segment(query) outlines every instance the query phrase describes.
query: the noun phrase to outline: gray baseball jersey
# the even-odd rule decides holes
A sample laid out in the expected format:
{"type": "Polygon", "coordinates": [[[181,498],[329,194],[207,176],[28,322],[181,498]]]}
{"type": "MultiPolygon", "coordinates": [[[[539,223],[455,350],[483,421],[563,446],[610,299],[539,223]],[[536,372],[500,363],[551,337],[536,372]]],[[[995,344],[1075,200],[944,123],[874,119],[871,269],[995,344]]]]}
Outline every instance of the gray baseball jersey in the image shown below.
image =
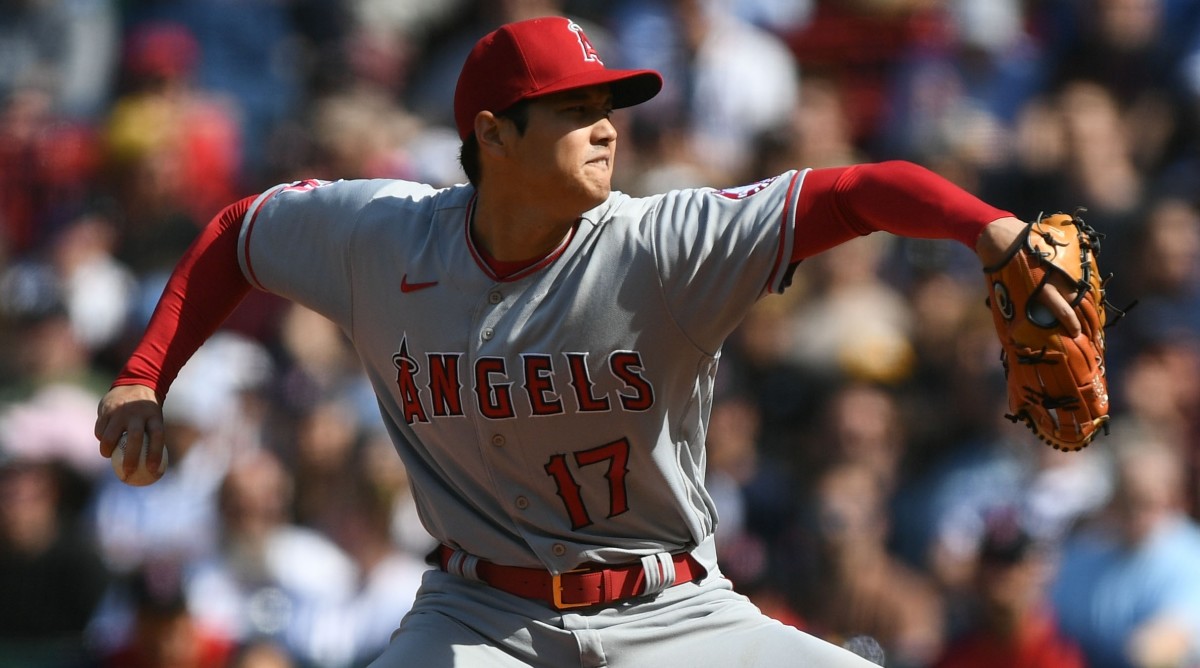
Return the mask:
{"type": "Polygon", "coordinates": [[[387,427],[408,470],[420,516],[435,539],[492,562],[564,572],[583,562],[626,563],[647,555],[693,548],[712,536],[716,519],[713,502],[704,488],[705,428],[722,343],[761,295],[782,289],[794,239],[793,213],[806,172],[791,172],[743,188],[682,190],[642,199],[616,193],[582,217],[574,231],[548,258],[503,280],[490,271],[468,234],[475,190],[468,185],[442,189],[394,180],[311,182],[280,186],[265,193],[251,206],[241,229],[238,258],[251,284],[307,306],[337,322],[352,342],[377,393],[387,427]]]}

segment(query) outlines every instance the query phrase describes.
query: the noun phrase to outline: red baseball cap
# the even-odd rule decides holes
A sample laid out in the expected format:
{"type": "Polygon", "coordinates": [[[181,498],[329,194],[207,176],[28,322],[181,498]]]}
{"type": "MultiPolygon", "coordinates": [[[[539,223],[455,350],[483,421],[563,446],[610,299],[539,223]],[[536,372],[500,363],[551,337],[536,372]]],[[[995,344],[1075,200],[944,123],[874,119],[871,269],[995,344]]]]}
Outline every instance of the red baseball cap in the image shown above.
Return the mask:
{"type": "Polygon", "coordinates": [[[593,46],[578,24],[564,17],[543,17],[507,24],[481,38],[472,49],[460,73],[454,99],[455,122],[461,138],[465,139],[473,133],[475,116],[482,111],[501,112],[521,100],[592,85],[610,84],[615,108],[632,106],[653,98],[662,88],[663,81],[660,74],[652,70],[622,70],[606,68],[593,46]]]}

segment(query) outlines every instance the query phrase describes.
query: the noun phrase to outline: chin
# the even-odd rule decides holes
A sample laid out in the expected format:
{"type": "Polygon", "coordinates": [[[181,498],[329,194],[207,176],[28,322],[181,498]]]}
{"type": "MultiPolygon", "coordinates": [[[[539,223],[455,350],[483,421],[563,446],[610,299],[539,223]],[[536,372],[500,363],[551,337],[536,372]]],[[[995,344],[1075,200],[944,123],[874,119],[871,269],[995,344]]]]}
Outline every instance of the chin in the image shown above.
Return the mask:
{"type": "Polygon", "coordinates": [[[584,210],[590,210],[602,204],[607,200],[610,193],[611,193],[611,189],[606,189],[601,193],[597,193],[595,197],[591,198],[589,202],[584,210]]]}
{"type": "Polygon", "coordinates": [[[611,184],[607,182],[603,183],[586,183],[580,192],[580,201],[585,211],[595,207],[606,201],[612,191],[611,184]]]}

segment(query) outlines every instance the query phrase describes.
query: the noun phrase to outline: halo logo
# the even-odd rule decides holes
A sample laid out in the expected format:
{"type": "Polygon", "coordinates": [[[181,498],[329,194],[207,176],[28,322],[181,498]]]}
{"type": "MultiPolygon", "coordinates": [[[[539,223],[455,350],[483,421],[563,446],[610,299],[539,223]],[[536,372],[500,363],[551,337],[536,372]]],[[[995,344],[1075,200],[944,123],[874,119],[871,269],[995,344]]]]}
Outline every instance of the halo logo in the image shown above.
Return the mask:
{"type": "Polygon", "coordinates": [[[598,53],[580,26],[576,23],[572,21],[568,25],[568,29],[574,33],[579,42],[585,62],[594,62],[603,65],[598,53]]]}

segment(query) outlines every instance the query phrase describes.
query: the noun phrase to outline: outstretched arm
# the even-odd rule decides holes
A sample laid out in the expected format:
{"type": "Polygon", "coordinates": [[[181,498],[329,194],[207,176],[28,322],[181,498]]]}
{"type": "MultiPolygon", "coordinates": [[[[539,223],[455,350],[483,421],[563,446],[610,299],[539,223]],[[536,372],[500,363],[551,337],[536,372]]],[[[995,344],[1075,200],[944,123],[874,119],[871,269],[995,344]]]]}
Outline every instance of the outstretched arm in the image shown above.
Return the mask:
{"type": "MultiPolygon", "coordinates": [[[[158,470],[164,449],[162,403],[171,384],[184,364],[221,325],[251,289],[242,273],[237,258],[237,245],[241,222],[254,199],[250,197],[228,206],[205,227],[173,271],[140,342],[99,405],[95,431],[102,456],[110,457],[122,433],[127,433],[130,443],[141,443],[144,434],[149,434],[151,443],[146,463],[152,471],[158,470]]],[[[136,456],[125,459],[126,472],[131,473],[137,464],[136,456]]]]}
{"type": "MultiPolygon", "coordinates": [[[[856,237],[879,231],[915,238],[956,240],[975,251],[984,267],[996,265],[1008,256],[1026,224],[1007,211],[993,207],[932,171],[910,162],[888,161],[814,170],[806,175],[796,215],[796,243],[792,261],[797,262],[856,237]]],[[[1073,337],[1081,331],[1078,319],[1068,301],[1075,286],[1057,278],[1051,282],[1058,290],[1043,290],[1040,297],[1073,337]]]]}

